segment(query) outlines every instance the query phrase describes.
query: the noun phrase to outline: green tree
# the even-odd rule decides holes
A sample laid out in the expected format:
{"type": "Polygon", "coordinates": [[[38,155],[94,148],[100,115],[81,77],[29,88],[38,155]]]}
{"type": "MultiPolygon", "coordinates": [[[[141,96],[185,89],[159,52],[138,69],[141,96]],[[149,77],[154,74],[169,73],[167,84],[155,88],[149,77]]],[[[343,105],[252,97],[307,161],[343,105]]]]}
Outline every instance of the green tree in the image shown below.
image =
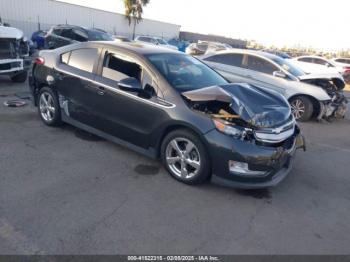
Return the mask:
{"type": "Polygon", "coordinates": [[[133,22],[133,39],[135,38],[135,34],[136,26],[138,23],[142,21],[143,7],[145,7],[148,3],[149,5],[150,0],[123,0],[125,8],[125,16],[127,20],[128,18],[129,23],[129,27],[133,22]]]}

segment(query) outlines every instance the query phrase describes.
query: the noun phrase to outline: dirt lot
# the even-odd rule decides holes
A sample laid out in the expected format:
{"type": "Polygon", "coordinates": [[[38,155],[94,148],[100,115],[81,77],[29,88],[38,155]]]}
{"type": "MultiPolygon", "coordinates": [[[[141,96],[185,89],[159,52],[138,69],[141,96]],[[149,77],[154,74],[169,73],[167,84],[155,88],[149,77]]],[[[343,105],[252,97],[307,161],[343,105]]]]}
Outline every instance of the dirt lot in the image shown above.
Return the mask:
{"type": "Polygon", "coordinates": [[[16,93],[26,91],[25,85],[14,85],[3,78],[0,82],[0,254],[158,254],[339,254],[349,254],[350,234],[350,160],[350,115],[344,120],[331,123],[302,123],[302,129],[307,139],[307,152],[298,152],[294,170],[286,180],[275,189],[255,191],[243,191],[224,188],[209,184],[198,187],[189,187],[174,181],[156,161],[152,161],[134,152],[109,142],[90,137],[69,126],[55,129],[44,126],[39,120],[35,108],[29,105],[22,108],[7,108],[2,105],[4,101],[13,97],[16,93]]]}

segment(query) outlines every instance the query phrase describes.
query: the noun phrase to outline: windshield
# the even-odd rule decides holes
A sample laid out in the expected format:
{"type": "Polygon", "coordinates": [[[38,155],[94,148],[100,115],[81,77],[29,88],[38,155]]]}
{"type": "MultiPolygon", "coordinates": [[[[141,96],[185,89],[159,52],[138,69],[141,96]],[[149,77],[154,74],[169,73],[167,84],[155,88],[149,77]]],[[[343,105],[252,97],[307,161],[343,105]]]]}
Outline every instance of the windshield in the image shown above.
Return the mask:
{"type": "Polygon", "coordinates": [[[168,82],[171,85],[177,90],[181,92],[194,90],[206,87],[218,85],[226,84],[228,83],[224,78],[209,67],[198,60],[190,56],[183,54],[152,54],[146,56],[151,63],[155,66],[168,82]]]}
{"type": "Polygon", "coordinates": [[[288,59],[284,59],[276,56],[277,57],[275,57],[271,59],[285,70],[294,76],[297,77],[305,75],[305,73],[300,69],[288,61],[288,59]]]}
{"type": "Polygon", "coordinates": [[[163,39],[159,38],[156,38],[156,39],[159,43],[159,44],[163,45],[167,45],[167,41],[166,43],[163,39]]]}
{"type": "Polygon", "coordinates": [[[113,38],[107,33],[101,31],[95,30],[91,31],[88,31],[89,42],[90,41],[113,41],[113,38]]]}

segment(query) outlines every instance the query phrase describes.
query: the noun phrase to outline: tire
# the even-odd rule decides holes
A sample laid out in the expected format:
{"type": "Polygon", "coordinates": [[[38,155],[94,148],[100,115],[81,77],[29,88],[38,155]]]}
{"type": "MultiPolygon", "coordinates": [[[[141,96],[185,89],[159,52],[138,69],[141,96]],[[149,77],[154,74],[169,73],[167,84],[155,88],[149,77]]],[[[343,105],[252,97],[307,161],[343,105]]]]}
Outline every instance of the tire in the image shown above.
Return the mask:
{"type": "Polygon", "coordinates": [[[48,87],[44,87],[39,91],[37,100],[38,102],[38,112],[41,119],[44,123],[45,124],[49,126],[59,126],[62,124],[61,117],[61,112],[60,108],[57,94],[55,91],[48,87]]]}
{"type": "Polygon", "coordinates": [[[11,78],[12,82],[19,83],[24,83],[27,79],[27,75],[28,75],[27,71],[23,71],[13,76],[11,76],[11,78]]]}
{"type": "Polygon", "coordinates": [[[303,122],[310,120],[311,116],[312,116],[314,111],[314,107],[312,102],[308,97],[302,96],[298,96],[293,98],[290,100],[291,110],[292,108],[292,113],[294,116],[296,120],[303,122]]]}
{"type": "Polygon", "coordinates": [[[211,174],[211,169],[210,158],[204,145],[197,135],[190,131],[185,129],[178,129],[168,134],[163,140],[161,147],[161,158],[164,166],[173,178],[183,183],[190,185],[194,185],[203,183],[208,180],[211,174]],[[173,146],[175,142],[177,146],[173,146]]]}

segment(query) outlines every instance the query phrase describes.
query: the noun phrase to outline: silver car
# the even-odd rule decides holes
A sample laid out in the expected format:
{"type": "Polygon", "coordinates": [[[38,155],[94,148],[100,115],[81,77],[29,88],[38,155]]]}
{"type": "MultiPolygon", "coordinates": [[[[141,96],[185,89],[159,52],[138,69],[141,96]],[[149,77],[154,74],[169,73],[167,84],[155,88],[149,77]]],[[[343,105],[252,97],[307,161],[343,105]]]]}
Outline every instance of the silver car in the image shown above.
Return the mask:
{"type": "Polygon", "coordinates": [[[259,51],[234,49],[202,56],[200,59],[215,69],[230,81],[248,83],[261,86],[272,89],[281,94],[290,102],[293,114],[296,119],[302,121],[306,121],[313,117],[318,119],[331,117],[344,118],[346,111],[346,105],[347,101],[342,91],[345,86],[344,80],[337,74],[318,75],[312,74],[307,74],[297,67],[286,60],[275,55],[259,51]]]}

